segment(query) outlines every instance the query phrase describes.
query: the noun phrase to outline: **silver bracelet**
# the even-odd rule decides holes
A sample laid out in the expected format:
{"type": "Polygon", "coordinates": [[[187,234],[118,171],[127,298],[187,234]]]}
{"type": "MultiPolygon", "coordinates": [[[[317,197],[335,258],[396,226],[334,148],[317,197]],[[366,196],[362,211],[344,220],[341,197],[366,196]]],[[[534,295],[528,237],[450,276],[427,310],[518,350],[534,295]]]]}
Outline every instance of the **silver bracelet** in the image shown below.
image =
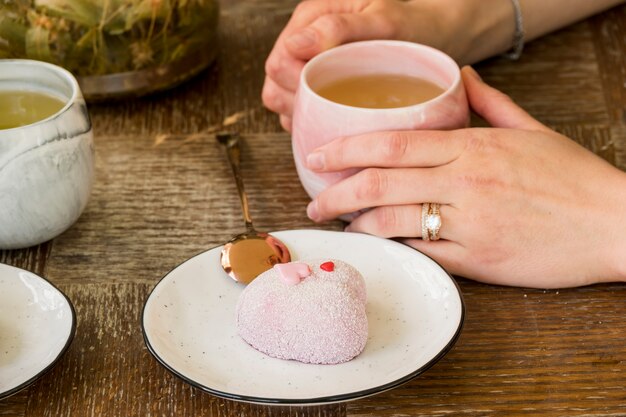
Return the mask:
{"type": "Polygon", "coordinates": [[[508,53],[502,55],[508,59],[515,60],[519,59],[522,53],[524,46],[524,42],[525,34],[523,24],[523,19],[520,5],[519,0],[510,0],[512,4],[514,10],[515,22],[515,29],[512,46],[508,53]]]}

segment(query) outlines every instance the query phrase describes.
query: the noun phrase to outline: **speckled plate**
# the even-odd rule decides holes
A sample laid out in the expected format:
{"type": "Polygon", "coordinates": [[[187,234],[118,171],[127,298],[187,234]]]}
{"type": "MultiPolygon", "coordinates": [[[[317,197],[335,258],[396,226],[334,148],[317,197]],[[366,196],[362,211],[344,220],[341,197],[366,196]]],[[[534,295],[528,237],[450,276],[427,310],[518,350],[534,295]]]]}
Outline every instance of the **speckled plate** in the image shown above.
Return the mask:
{"type": "Polygon", "coordinates": [[[68,298],[48,281],[33,273],[0,263],[0,400],[16,393],[31,384],[53,367],[70,345],[74,335],[76,326],[76,318],[73,306],[68,298]]]}
{"type": "Polygon", "coordinates": [[[340,365],[314,365],[271,358],[253,349],[236,334],[235,309],[238,297],[244,287],[230,279],[221,269],[219,259],[221,247],[213,248],[184,262],[164,277],[155,287],[144,306],[142,322],[145,342],[149,350],[164,367],[193,386],[218,396],[246,402],[285,405],[307,405],[339,402],[365,397],[391,389],[417,376],[432,366],[450,350],[458,337],[464,320],[464,303],[459,289],[449,274],[430,258],[398,242],[361,234],[312,230],[294,230],[271,233],[287,244],[294,260],[312,258],[332,258],[341,259],[354,265],[364,276],[368,292],[367,313],[369,321],[369,339],[363,352],[353,360],[340,365]]]}

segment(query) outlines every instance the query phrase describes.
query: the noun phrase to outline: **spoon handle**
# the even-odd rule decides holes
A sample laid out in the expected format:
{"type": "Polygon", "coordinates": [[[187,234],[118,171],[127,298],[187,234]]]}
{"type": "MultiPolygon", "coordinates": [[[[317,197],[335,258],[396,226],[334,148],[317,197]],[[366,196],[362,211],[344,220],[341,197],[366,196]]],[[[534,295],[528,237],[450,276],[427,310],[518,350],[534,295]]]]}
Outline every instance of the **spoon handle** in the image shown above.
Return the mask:
{"type": "Polygon", "coordinates": [[[240,169],[240,158],[239,135],[238,133],[233,133],[225,132],[216,134],[217,141],[225,147],[229,163],[232,169],[235,179],[240,200],[247,231],[254,231],[254,229],[249,211],[248,199],[245,190],[242,175],[240,169]]]}

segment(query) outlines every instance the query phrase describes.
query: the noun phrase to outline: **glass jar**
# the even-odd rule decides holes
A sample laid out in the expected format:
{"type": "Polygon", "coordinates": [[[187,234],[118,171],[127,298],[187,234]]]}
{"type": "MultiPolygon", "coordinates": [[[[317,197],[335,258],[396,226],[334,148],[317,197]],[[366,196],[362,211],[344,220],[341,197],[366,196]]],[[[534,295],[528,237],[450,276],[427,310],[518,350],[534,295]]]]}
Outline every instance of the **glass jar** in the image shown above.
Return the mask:
{"type": "Polygon", "coordinates": [[[92,100],[137,96],[171,87],[193,76],[212,62],[217,54],[216,42],[219,11],[217,0],[0,0],[0,58],[26,58],[50,62],[64,67],[76,75],[86,98],[92,100]]]}

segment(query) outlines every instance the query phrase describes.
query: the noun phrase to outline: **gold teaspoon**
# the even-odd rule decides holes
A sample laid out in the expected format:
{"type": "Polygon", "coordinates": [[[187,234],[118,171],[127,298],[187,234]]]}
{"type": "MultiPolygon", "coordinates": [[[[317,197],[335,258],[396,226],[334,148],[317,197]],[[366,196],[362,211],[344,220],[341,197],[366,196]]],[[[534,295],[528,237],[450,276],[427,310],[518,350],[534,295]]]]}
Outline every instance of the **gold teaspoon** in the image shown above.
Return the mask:
{"type": "Polygon", "coordinates": [[[247,284],[254,280],[258,275],[274,266],[275,264],[289,262],[291,259],[289,251],[283,242],[267,233],[259,232],[254,229],[249,210],[247,195],[244,188],[243,179],[240,170],[240,160],[239,133],[218,133],[215,138],[225,147],[229,163],[233,171],[242,208],[246,231],[233,237],[230,241],[225,244],[221,254],[221,264],[226,273],[236,281],[247,284]]]}

